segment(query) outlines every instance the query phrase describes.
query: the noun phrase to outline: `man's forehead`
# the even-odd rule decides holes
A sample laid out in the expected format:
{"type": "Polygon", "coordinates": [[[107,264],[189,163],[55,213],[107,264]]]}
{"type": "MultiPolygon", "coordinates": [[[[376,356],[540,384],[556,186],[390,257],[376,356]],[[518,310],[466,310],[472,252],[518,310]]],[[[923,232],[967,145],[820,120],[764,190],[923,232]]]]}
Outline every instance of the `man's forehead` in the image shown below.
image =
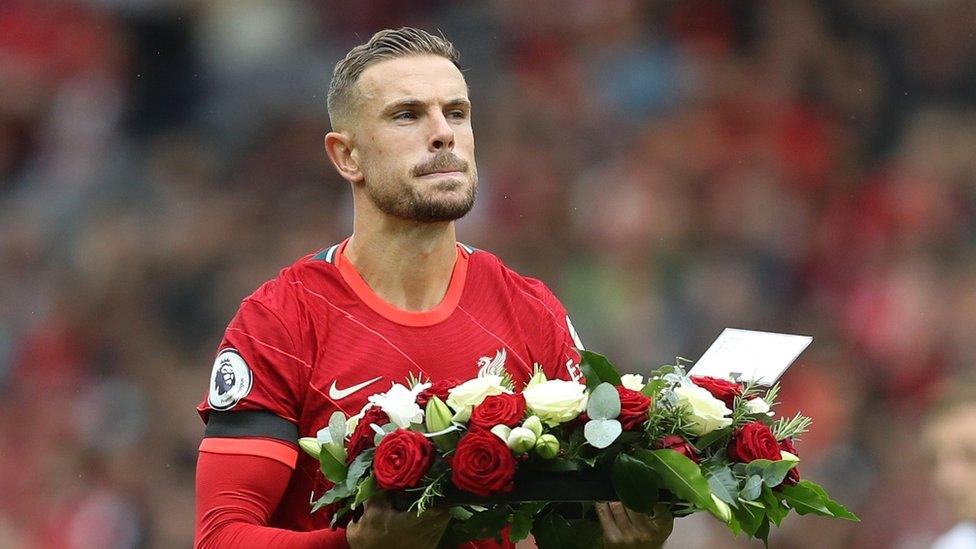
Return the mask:
{"type": "Polygon", "coordinates": [[[368,67],[362,74],[357,84],[364,100],[381,105],[408,98],[424,101],[451,100],[458,98],[467,98],[467,86],[463,76],[455,65],[448,59],[438,56],[413,56],[384,60],[368,67]]]}

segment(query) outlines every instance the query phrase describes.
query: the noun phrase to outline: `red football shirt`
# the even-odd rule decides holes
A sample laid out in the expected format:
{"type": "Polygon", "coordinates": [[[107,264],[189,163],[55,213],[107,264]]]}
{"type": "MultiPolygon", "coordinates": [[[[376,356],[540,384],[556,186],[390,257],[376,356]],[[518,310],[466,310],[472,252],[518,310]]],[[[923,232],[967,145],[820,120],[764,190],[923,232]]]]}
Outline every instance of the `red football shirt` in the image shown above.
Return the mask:
{"type": "MultiPolygon", "coordinates": [[[[434,380],[452,377],[462,380],[476,377],[481,369],[504,368],[519,387],[528,381],[535,364],[540,364],[549,378],[579,379],[579,342],[564,308],[544,284],[511,271],[496,256],[458,243],[456,264],[446,293],[440,304],[428,312],[410,312],[397,309],[377,296],[343,256],[346,241],[298,261],[246,298],[226,330],[215,360],[208,395],[197,409],[206,422],[212,410],[226,411],[218,428],[208,424],[207,437],[265,437],[297,444],[297,437],[315,436],[335,410],[354,416],[365,406],[369,395],[388,390],[393,382],[405,383],[408,375],[434,380]]],[[[324,494],[326,483],[316,460],[300,451],[297,465],[279,507],[271,517],[269,526],[301,531],[328,528],[329,518],[323,513],[310,514],[310,501],[324,494]]]]}

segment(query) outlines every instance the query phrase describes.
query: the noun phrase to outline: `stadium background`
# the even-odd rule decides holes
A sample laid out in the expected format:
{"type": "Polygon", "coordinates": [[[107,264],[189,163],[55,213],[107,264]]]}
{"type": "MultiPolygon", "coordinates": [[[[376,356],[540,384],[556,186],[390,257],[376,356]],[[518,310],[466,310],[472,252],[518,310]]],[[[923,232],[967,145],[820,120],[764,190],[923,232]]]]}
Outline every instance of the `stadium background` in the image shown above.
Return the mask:
{"type": "MultiPolygon", "coordinates": [[[[334,61],[379,28],[408,24],[442,31],[459,46],[472,94],[481,186],[477,207],[460,225],[461,238],[548,282],[565,302],[587,347],[607,353],[626,370],[644,372],[679,355],[696,358],[726,325],[815,335],[815,343],[784,379],[783,411],[801,409],[816,419],[815,430],[799,444],[803,474],[821,481],[865,520],[857,527],[814,518],[792,519],[773,538],[773,548],[921,547],[948,524],[929,486],[927,456],[915,429],[935,390],[976,367],[976,4],[965,0],[788,1],[416,1],[92,0],[77,2],[13,1],[0,3],[0,547],[188,547],[192,538],[194,461],[203,426],[193,409],[204,393],[216,343],[241,298],[299,256],[340,240],[351,228],[351,194],[326,161],[320,142],[327,127],[325,95],[334,61]]],[[[733,546],[708,517],[679,519],[671,547],[733,546]]]]}

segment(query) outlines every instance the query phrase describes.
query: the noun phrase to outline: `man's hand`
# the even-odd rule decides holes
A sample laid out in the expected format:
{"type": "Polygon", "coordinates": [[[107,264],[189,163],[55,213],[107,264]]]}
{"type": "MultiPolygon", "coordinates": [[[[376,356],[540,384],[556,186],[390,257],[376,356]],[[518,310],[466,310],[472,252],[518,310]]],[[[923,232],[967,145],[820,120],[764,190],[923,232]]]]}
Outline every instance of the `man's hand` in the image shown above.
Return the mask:
{"type": "Polygon", "coordinates": [[[366,501],[363,514],[358,521],[352,522],[347,526],[346,533],[347,541],[352,549],[363,549],[374,548],[387,549],[400,546],[409,541],[409,547],[426,548],[436,547],[444,533],[451,517],[444,509],[429,509],[419,518],[413,511],[403,512],[395,510],[387,499],[381,496],[375,496],[366,501]]]}
{"type": "Polygon", "coordinates": [[[673,527],[673,519],[666,505],[656,505],[651,515],[647,515],[629,510],[621,502],[613,502],[603,503],[599,502],[594,505],[602,527],[605,545],[605,549],[658,549],[670,535],[673,527]]]}

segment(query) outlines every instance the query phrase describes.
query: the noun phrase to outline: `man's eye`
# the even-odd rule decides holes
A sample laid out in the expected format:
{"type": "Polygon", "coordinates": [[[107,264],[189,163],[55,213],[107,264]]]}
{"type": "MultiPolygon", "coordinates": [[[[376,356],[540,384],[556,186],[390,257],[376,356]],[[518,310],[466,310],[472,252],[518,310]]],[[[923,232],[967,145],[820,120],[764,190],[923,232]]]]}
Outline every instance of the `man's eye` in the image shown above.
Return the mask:
{"type": "Polygon", "coordinates": [[[456,119],[462,119],[466,118],[467,114],[465,111],[461,110],[455,110],[449,112],[449,116],[456,119]]]}
{"type": "Polygon", "coordinates": [[[415,113],[408,111],[404,111],[399,113],[395,114],[393,118],[397,120],[402,120],[415,119],[416,117],[415,113]]]}

